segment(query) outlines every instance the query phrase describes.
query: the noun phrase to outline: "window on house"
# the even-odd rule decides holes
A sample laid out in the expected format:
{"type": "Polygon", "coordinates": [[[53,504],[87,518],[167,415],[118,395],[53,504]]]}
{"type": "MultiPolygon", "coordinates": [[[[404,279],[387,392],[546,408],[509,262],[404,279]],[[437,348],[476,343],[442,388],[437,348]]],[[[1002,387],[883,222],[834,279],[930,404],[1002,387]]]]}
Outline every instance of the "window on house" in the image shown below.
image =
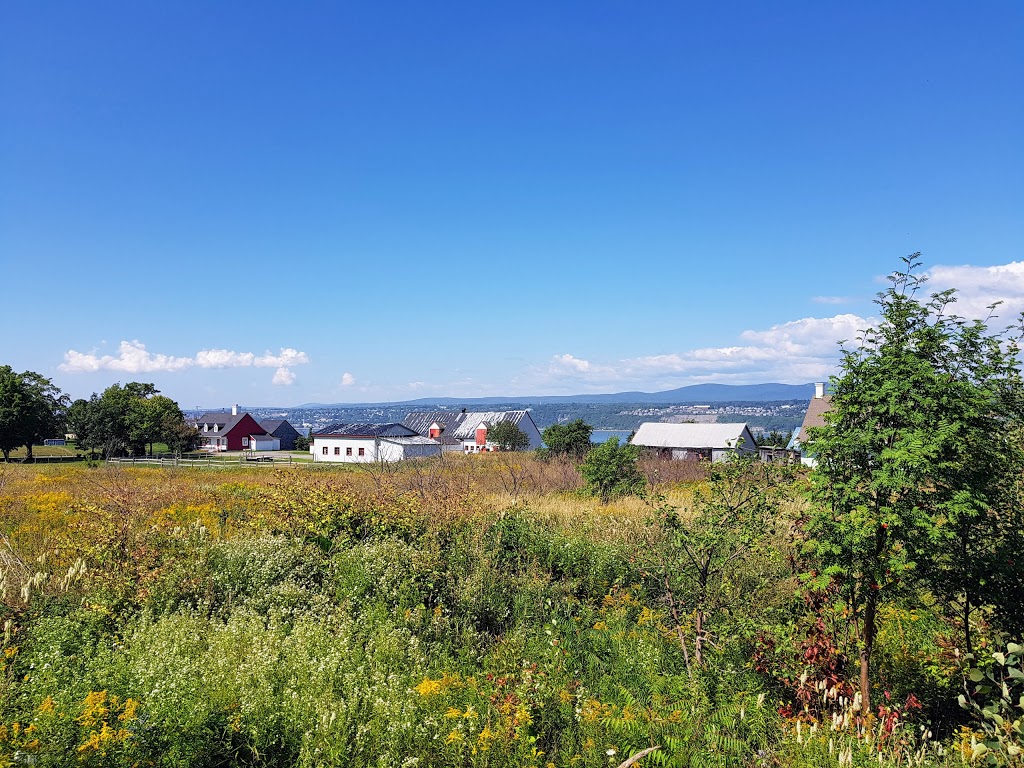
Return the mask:
{"type": "Polygon", "coordinates": [[[353,451],[352,447],[347,447],[346,450],[346,454],[347,456],[351,456],[353,455],[353,451]]]}
{"type": "Polygon", "coordinates": [[[324,446],[322,450],[323,454],[324,455],[328,455],[328,447],[324,446]]]}
{"type": "Polygon", "coordinates": [[[365,448],[361,447],[358,450],[358,455],[360,456],[364,456],[365,454],[365,448]]]}
{"type": "Polygon", "coordinates": [[[340,455],[340,447],[335,447],[334,450],[334,455],[340,455]]]}
{"type": "Polygon", "coordinates": [[[249,438],[247,437],[243,437],[242,440],[242,446],[246,448],[249,444],[249,438]]]}

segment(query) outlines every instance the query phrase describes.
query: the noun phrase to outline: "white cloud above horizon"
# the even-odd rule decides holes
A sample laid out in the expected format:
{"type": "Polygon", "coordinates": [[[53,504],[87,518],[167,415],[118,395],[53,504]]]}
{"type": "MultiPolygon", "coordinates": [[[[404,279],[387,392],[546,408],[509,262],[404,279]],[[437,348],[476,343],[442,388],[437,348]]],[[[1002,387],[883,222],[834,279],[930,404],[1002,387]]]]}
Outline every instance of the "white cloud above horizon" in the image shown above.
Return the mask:
{"type": "Polygon", "coordinates": [[[344,372],[341,378],[340,383],[342,387],[349,387],[353,386],[357,382],[353,374],[349,372],[344,372]]]}
{"type": "Polygon", "coordinates": [[[995,313],[995,320],[990,324],[995,327],[1003,326],[1015,319],[1024,309],[1024,261],[1015,261],[1006,264],[983,267],[968,265],[949,266],[939,265],[928,269],[925,274],[928,278],[925,288],[930,292],[936,292],[952,288],[956,290],[957,299],[951,311],[970,320],[988,318],[990,305],[1001,302],[995,313]]]}
{"type": "Polygon", "coordinates": [[[296,379],[296,375],[288,367],[278,367],[272,378],[271,383],[276,386],[288,386],[293,385],[296,379]]]}
{"type": "MultiPolygon", "coordinates": [[[[585,359],[569,353],[555,354],[546,365],[535,366],[526,378],[539,386],[566,392],[573,389],[595,392],[636,388],[656,390],[709,382],[742,384],[767,382],[798,383],[826,379],[837,370],[840,341],[855,342],[861,332],[875,323],[876,319],[850,313],[821,318],[807,317],[774,325],[765,330],[745,330],[739,336],[739,344],[732,346],[696,348],[684,351],[607,361],[585,359]]],[[[1016,318],[1024,309],[1024,260],[989,267],[939,265],[927,270],[925,289],[930,293],[955,288],[957,300],[951,311],[970,319],[989,317],[989,305],[1001,302],[990,325],[997,330],[1016,318]]],[[[853,301],[846,296],[813,296],[814,303],[836,305],[853,301]]]]}
{"type": "Polygon", "coordinates": [[[860,331],[872,325],[871,319],[848,313],[826,318],[805,318],[775,325],[765,330],[746,330],[740,334],[741,345],[699,348],[683,351],[609,361],[591,361],[568,353],[554,355],[545,367],[535,368],[532,376],[538,385],[565,390],[580,388],[592,391],[638,387],[646,389],[666,389],[707,382],[744,384],[765,382],[798,383],[825,379],[835,372],[839,357],[838,342],[858,338],[860,331]]]}
{"type": "Polygon", "coordinates": [[[106,370],[130,373],[177,372],[193,368],[210,369],[222,369],[248,367],[276,369],[271,381],[273,385],[289,385],[295,382],[295,374],[290,370],[291,366],[309,363],[311,358],[305,353],[292,348],[282,348],[277,355],[268,351],[261,355],[250,352],[240,352],[223,349],[213,349],[201,350],[191,357],[184,357],[150,352],[140,340],[120,341],[117,355],[99,355],[94,352],[83,353],[73,349],[67,351],[58,369],[65,373],[88,373],[106,370]]]}

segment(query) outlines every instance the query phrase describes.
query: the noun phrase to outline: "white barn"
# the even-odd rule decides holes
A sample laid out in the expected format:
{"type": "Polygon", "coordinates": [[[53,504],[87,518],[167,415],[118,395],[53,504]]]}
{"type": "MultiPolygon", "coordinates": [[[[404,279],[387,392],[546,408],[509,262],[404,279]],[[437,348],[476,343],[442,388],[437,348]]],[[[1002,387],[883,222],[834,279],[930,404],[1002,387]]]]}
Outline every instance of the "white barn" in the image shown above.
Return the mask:
{"type": "Polygon", "coordinates": [[[335,424],[311,435],[310,452],[315,462],[366,463],[381,461],[392,462],[412,458],[420,458],[439,455],[442,451],[439,441],[417,435],[414,431],[400,424],[387,424],[335,424]]]}
{"type": "Polygon", "coordinates": [[[753,436],[746,423],[666,423],[646,422],[641,425],[632,439],[631,444],[652,450],[667,458],[678,459],[704,459],[712,461],[723,461],[731,453],[757,453],[757,448],[753,436]]]}
{"type": "Polygon", "coordinates": [[[541,434],[528,410],[496,411],[462,412],[452,411],[417,412],[408,414],[402,424],[413,430],[416,434],[438,440],[446,451],[459,451],[465,453],[476,453],[498,451],[498,445],[487,437],[488,429],[501,422],[510,422],[518,427],[530,440],[528,450],[535,450],[543,445],[541,434]]]}

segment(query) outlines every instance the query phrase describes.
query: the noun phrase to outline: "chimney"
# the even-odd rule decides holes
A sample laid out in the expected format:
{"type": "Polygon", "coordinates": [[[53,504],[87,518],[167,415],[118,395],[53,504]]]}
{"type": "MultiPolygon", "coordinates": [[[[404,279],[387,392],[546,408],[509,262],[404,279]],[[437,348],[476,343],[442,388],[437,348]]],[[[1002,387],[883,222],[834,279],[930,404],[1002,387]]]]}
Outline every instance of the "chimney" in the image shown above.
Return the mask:
{"type": "Polygon", "coordinates": [[[232,415],[237,417],[238,413],[238,404],[234,404],[232,407],[232,415]]]}
{"type": "Polygon", "coordinates": [[[824,397],[824,386],[825,386],[823,382],[815,382],[815,393],[814,397],[817,399],[820,399],[824,397]]]}

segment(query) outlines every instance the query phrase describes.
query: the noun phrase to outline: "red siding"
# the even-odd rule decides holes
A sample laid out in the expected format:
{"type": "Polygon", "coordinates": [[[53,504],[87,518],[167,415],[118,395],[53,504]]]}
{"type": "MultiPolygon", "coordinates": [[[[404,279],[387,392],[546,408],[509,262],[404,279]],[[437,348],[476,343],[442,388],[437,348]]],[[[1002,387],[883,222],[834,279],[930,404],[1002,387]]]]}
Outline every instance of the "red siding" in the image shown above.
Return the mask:
{"type": "Polygon", "coordinates": [[[231,451],[243,450],[242,438],[252,435],[257,435],[264,434],[265,430],[248,414],[244,414],[232,429],[226,433],[227,443],[227,449],[231,451]]]}
{"type": "Polygon", "coordinates": [[[478,427],[476,431],[476,444],[482,446],[486,444],[486,439],[487,431],[486,427],[478,427]]]}

